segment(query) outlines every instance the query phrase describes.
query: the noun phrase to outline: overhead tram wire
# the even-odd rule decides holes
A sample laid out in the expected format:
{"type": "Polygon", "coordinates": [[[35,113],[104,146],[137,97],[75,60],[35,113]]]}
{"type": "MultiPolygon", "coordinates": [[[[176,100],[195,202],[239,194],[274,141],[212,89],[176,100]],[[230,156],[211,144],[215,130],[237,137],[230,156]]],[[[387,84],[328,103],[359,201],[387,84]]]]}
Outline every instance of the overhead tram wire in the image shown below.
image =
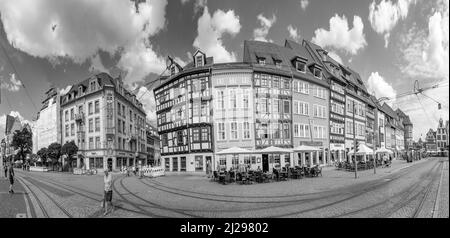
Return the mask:
{"type": "MultiPolygon", "coordinates": [[[[427,118],[431,126],[432,123],[433,125],[432,121],[428,115],[428,113],[422,103],[420,99],[416,93],[417,100],[418,98],[419,104],[420,104],[423,111],[424,111],[427,118]]],[[[435,122],[439,122],[438,121],[434,116],[433,114],[433,118],[435,119],[435,122]]]]}
{"type": "Polygon", "coordinates": [[[27,96],[31,102],[36,111],[38,111],[38,109],[35,104],[28,91],[26,87],[25,86],[24,82],[20,76],[7,52],[2,43],[0,43],[0,45],[9,63],[13,69],[13,70],[18,78],[18,79],[21,83],[21,84],[25,90],[27,96]]]}

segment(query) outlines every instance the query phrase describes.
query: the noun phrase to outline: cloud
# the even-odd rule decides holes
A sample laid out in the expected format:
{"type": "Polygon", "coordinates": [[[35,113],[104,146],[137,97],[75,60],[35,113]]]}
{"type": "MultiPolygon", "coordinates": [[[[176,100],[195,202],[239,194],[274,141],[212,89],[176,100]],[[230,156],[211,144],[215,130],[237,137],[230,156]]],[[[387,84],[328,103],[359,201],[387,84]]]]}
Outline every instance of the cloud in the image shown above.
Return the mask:
{"type": "Polygon", "coordinates": [[[333,51],[329,52],[328,51],[328,56],[335,60],[336,61],[341,64],[343,64],[342,58],[336,53],[333,51]]]}
{"type": "Polygon", "coordinates": [[[144,109],[147,115],[147,119],[153,123],[154,124],[156,124],[156,104],[153,92],[152,90],[148,90],[145,86],[141,86],[137,92],[136,97],[142,104],[143,102],[144,109]]]}
{"type": "Polygon", "coordinates": [[[181,0],[181,2],[183,5],[187,3],[188,2],[190,1],[188,0],[181,0]]]}
{"type": "Polygon", "coordinates": [[[330,47],[335,49],[344,51],[353,55],[357,54],[358,51],[364,48],[367,44],[363,31],[364,27],[362,20],[359,16],[354,16],[353,23],[353,28],[349,29],[347,18],[345,16],[341,17],[336,14],[336,15],[330,18],[330,29],[329,31],[322,28],[315,30],[315,35],[312,39],[312,42],[321,46],[322,47],[330,47]]]}
{"type": "MultiPolygon", "coordinates": [[[[127,0],[119,0],[111,2],[106,0],[79,1],[75,0],[60,1],[44,0],[35,0],[31,2],[26,0],[17,0],[13,1],[0,1],[1,18],[8,41],[16,48],[33,56],[47,59],[58,64],[59,58],[68,58],[80,64],[93,57],[101,50],[112,55],[118,52],[122,53],[130,59],[132,54],[138,51],[145,52],[136,55],[133,62],[137,62],[142,56],[150,63],[160,63],[156,53],[148,42],[148,38],[155,35],[165,27],[165,8],[168,0],[158,0],[137,3],[127,0]],[[152,61],[147,59],[153,57],[152,61]]],[[[146,76],[141,73],[135,73],[134,69],[143,72],[157,72],[159,68],[153,65],[128,65],[121,62],[120,66],[127,70],[130,76],[125,79],[127,83],[143,80],[134,76],[146,76]],[[146,69],[137,68],[142,66],[146,69]]]]}
{"type": "Polygon", "coordinates": [[[444,4],[434,9],[428,20],[428,29],[423,30],[415,26],[411,27],[406,33],[400,35],[398,45],[399,50],[398,54],[400,61],[398,65],[401,71],[405,76],[413,78],[418,77],[427,79],[444,80],[449,78],[449,10],[448,1],[444,1],[444,4]]]}
{"type": "Polygon", "coordinates": [[[377,5],[374,0],[369,7],[369,20],[373,29],[379,34],[384,34],[385,45],[386,49],[388,46],[390,34],[392,30],[398,23],[401,19],[405,19],[407,16],[409,7],[413,1],[411,0],[399,0],[396,4],[388,0],[383,0],[377,5]]]}
{"type": "Polygon", "coordinates": [[[97,73],[104,72],[109,73],[109,71],[103,64],[101,59],[100,54],[96,54],[95,56],[91,58],[91,65],[89,69],[89,71],[97,73]]]}
{"type": "Polygon", "coordinates": [[[296,41],[299,41],[301,38],[297,28],[296,28],[291,25],[290,24],[287,28],[287,29],[289,33],[290,37],[296,41]]]}
{"type": "Polygon", "coordinates": [[[393,87],[381,76],[380,76],[378,72],[372,72],[368,79],[368,89],[369,93],[370,93],[374,92],[376,97],[378,98],[385,97],[391,98],[395,98],[397,94],[393,87]]]}
{"type": "Polygon", "coordinates": [[[273,41],[271,40],[266,38],[270,29],[276,21],[277,20],[275,15],[271,16],[273,17],[269,19],[265,17],[261,14],[260,13],[257,17],[258,21],[259,19],[260,27],[255,29],[254,28],[253,37],[254,35],[254,40],[258,41],[271,42],[273,41]]]}
{"type": "Polygon", "coordinates": [[[207,54],[214,57],[214,61],[218,63],[223,62],[231,62],[236,61],[236,55],[234,52],[230,52],[223,46],[222,38],[224,34],[228,34],[233,37],[240,32],[241,27],[239,19],[239,16],[235,15],[234,9],[226,12],[217,9],[211,17],[207,7],[204,7],[203,14],[198,20],[198,28],[197,30],[198,34],[193,43],[193,46],[200,49],[207,54]]]}
{"type": "Polygon", "coordinates": [[[3,76],[0,75],[1,86],[0,84],[1,89],[4,89],[11,92],[15,92],[19,91],[22,85],[22,83],[20,80],[16,79],[16,75],[13,73],[11,75],[10,73],[10,78],[7,80],[4,79],[3,76]]]}
{"type": "Polygon", "coordinates": [[[304,12],[309,4],[309,1],[307,0],[301,0],[300,3],[302,10],[304,10],[304,12]]]}

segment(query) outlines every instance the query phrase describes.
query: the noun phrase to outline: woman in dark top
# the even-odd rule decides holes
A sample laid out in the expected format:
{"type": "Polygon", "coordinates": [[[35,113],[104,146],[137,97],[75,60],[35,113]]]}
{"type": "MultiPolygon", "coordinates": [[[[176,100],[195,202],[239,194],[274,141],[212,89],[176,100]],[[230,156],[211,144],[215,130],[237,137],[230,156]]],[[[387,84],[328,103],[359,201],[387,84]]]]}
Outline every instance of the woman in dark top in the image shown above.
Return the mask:
{"type": "Polygon", "coordinates": [[[9,163],[8,166],[8,177],[10,182],[9,193],[14,193],[14,189],[13,191],[12,187],[14,183],[14,172],[13,165],[12,167],[9,163]]]}

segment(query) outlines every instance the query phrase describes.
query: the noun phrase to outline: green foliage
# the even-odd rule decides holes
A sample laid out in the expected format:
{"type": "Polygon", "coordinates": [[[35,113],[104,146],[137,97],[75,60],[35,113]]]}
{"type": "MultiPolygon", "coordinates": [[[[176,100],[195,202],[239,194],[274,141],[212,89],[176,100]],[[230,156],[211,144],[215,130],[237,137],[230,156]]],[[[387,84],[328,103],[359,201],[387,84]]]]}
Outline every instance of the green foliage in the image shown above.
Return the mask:
{"type": "Polygon", "coordinates": [[[25,159],[27,153],[31,153],[32,149],[32,133],[29,129],[28,131],[28,126],[24,126],[24,128],[20,131],[21,130],[16,130],[13,135],[13,139],[12,140],[11,145],[15,150],[19,149],[19,150],[18,154],[20,159],[25,159]]]}
{"type": "Polygon", "coordinates": [[[60,158],[61,154],[61,144],[55,142],[55,143],[50,144],[47,150],[47,156],[50,160],[51,159],[52,164],[54,165],[58,163],[58,159],[60,158]]]}
{"type": "Polygon", "coordinates": [[[48,154],[48,149],[44,147],[42,148],[37,152],[37,157],[38,155],[41,159],[42,163],[46,164],[45,163],[47,162],[48,154]]]}
{"type": "Polygon", "coordinates": [[[66,142],[62,147],[61,149],[61,153],[67,155],[68,163],[69,163],[69,167],[73,166],[72,165],[73,159],[74,161],[73,155],[77,154],[78,150],[78,148],[74,141],[69,141],[71,142],[66,142]]]}

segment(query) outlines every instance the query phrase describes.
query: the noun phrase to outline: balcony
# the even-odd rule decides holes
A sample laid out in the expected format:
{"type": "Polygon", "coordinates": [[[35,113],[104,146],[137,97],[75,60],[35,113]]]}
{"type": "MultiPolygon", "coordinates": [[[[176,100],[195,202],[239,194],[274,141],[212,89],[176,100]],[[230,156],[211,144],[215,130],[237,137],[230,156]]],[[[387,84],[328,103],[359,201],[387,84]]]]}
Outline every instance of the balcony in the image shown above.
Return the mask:
{"type": "Polygon", "coordinates": [[[85,136],[85,131],[84,130],[81,130],[77,131],[77,137],[80,138],[84,138],[85,136]]]}
{"type": "Polygon", "coordinates": [[[106,127],[106,134],[109,135],[115,135],[115,128],[113,127],[106,127]]]}
{"type": "Polygon", "coordinates": [[[78,122],[84,122],[85,115],[83,114],[85,113],[78,113],[80,114],[76,114],[75,117],[75,121],[78,122]]]}

